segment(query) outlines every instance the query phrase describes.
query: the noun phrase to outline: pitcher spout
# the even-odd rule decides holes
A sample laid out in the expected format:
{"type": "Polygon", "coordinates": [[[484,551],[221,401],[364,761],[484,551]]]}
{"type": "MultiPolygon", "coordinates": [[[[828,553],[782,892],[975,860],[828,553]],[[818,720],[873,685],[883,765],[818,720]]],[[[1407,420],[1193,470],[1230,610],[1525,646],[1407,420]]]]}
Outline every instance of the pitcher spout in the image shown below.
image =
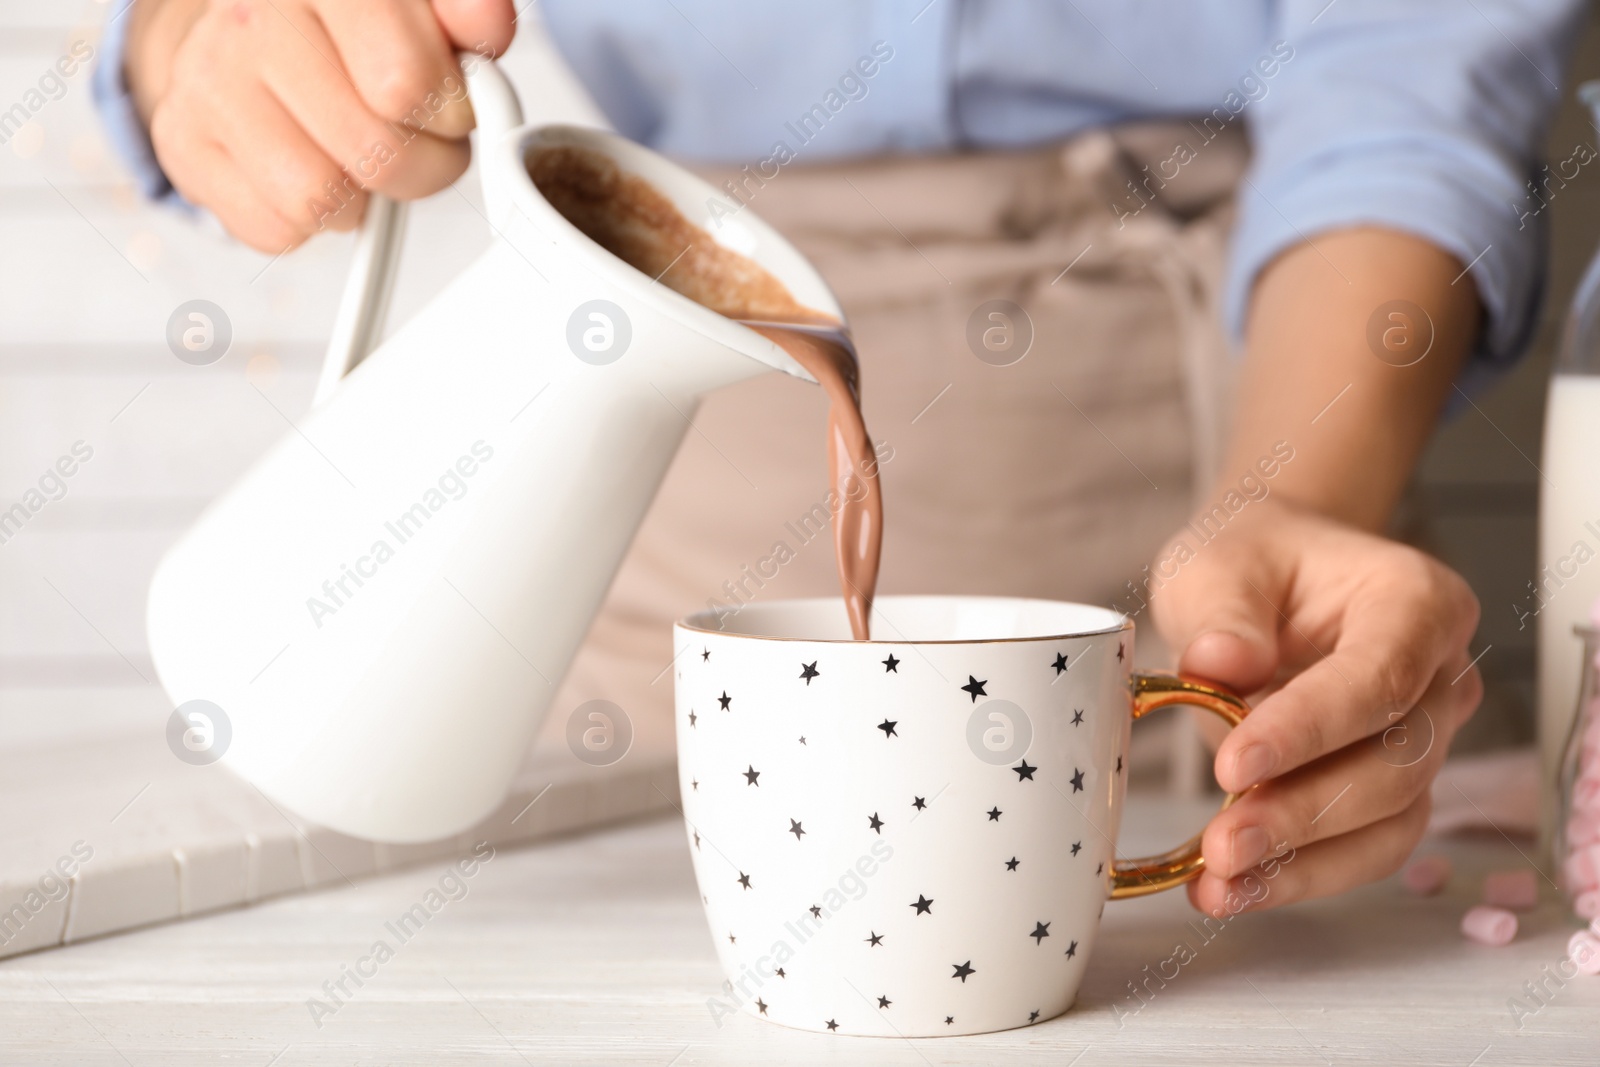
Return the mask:
{"type": "Polygon", "coordinates": [[[620,295],[617,302],[625,312],[637,306],[679,324],[706,343],[733,351],[764,366],[814,382],[809,373],[768,337],[740,325],[737,320],[775,321],[849,333],[838,300],[812,265],[785,238],[749,211],[728,219],[722,195],[703,180],[646,149],[613,134],[591,128],[556,125],[530,131],[497,145],[503,166],[518,171],[511,202],[542,249],[559,256],[567,268],[608,281],[620,295]]]}

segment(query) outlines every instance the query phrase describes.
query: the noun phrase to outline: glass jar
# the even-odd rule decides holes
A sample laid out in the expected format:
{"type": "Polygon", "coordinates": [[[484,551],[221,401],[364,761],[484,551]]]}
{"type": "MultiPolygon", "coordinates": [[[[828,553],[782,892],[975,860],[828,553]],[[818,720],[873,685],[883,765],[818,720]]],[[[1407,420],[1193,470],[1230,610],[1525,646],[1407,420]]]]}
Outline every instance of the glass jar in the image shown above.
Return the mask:
{"type": "Polygon", "coordinates": [[[1556,856],[1560,864],[1562,886],[1577,914],[1587,921],[1600,917],[1600,630],[1584,624],[1572,630],[1582,642],[1582,666],[1578,689],[1577,705],[1563,751],[1558,781],[1559,809],[1554,842],[1556,856]]]}
{"type": "MultiPolygon", "coordinates": [[[[1572,627],[1587,622],[1590,609],[1600,598],[1600,566],[1587,562],[1600,555],[1600,475],[1593,458],[1600,453],[1600,256],[1597,252],[1584,275],[1569,308],[1557,358],[1549,384],[1544,430],[1539,526],[1539,570],[1515,603],[1520,630],[1532,624],[1537,626],[1538,674],[1538,728],[1541,756],[1543,841],[1553,845],[1564,811],[1555,794],[1563,742],[1570,734],[1579,676],[1578,645],[1571,639],[1572,627]]],[[[1580,85],[1578,95],[1600,124],[1600,80],[1580,85]]],[[[1544,222],[1545,196],[1554,196],[1559,181],[1528,201],[1527,211],[1544,222]]]]}

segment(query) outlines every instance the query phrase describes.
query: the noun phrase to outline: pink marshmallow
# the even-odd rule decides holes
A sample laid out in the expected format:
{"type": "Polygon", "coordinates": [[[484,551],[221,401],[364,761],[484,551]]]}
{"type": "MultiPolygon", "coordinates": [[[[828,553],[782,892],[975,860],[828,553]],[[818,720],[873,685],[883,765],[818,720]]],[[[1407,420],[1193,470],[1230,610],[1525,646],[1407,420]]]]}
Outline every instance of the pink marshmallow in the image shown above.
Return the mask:
{"type": "Polygon", "coordinates": [[[1595,920],[1600,919],[1600,891],[1594,890],[1588,890],[1577,895],[1573,902],[1574,913],[1580,918],[1587,920],[1595,920]]]}
{"type": "Polygon", "coordinates": [[[1584,774],[1573,784],[1571,806],[1574,812],[1592,822],[1600,815],[1600,775],[1584,774]]]}
{"type": "Polygon", "coordinates": [[[1591,976],[1600,975],[1600,939],[1588,930],[1576,932],[1569,941],[1568,954],[1580,973],[1591,976]]]}
{"type": "Polygon", "coordinates": [[[1496,907],[1481,905],[1468,909],[1461,920],[1461,931],[1466,938],[1484,945],[1503,946],[1510,943],[1516,936],[1518,921],[1515,913],[1496,907]]]}
{"type": "Polygon", "coordinates": [[[1600,845],[1588,845],[1573,850],[1563,862],[1563,872],[1566,887],[1569,893],[1578,893],[1588,890],[1600,888],[1600,869],[1597,869],[1597,851],[1600,851],[1600,845]]]}
{"type": "Polygon", "coordinates": [[[1570,896],[1598,888],[1591,880],[1592,870],[1584,862],[1584,850],[1580,848],[1572,851],[1562,860],[1561,884],[1570,896]]]}
{"type": "Polygon", "coordinates": [[[1485,879],[1483,899],[1486,904],[1516,911],[1525,911],[1536,907],[1538,902],[1538,888],[1534,871],[1526,869],[1493,872],[1485,879]]]}
{"type": "MultiPolygon", "coordinates": [[[[1582,735],[1580,745],[1585,753],[1592,751],[1596,746],[1600,746],[1600,707],[1596,707],[1600,702],[1592,701],[1587,712],[1587,724],[1582,735]]],[[[1585,766],[1582,772],[1589,772],[1589,767],[1585,766]]]]}
{"type": "Polygon", "coordinates": [[[1415,895],[1425,897],[1437,894],[1444,888],[1452,873],[1451,864],[1447,857],[1439,854],[1431,854],[1414,860],[1407,865],[1402,874],[1402,883],[1407,891],[1415,895]]]}
{"type": "Polygon", "coordinates": [[[1600,843],[1600,819],[1592,819],[1575,815],[1567,820],[1565,839],[1568,848],[1573,848],[1600,843]]]}

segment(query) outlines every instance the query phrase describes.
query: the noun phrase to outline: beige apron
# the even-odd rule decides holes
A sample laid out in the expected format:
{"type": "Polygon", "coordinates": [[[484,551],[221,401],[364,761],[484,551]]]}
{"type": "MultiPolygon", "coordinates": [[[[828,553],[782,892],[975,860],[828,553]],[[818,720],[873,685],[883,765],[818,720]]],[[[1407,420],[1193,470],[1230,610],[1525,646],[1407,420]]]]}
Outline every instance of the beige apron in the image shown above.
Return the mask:
{"type": "MultiPolygon", "coordinates": [[[[1247,154],[1239,136],[1211,142],[1145,207],[1129,186],[1172,156],[1175,142],[1201,143],[1187,124],[1163,123],[1088,133],[1051,150],[791,166],[753,193],[749,206],[808,255],[842,301],[861,353],[863,401],[869,429],[880,448],[885,517],[880,593],[955,593],[1036,596],[1111,605],[1132,614],[1141,604],[1131,593],[1160,544],[1188,517],[1196,486],[1210,474],[1225,416],[1227,354],[1216,313],[1232,193],[1247,154]],[[968,345],[968,324],[980,303],[1006,299],[1025,309],[1035,335],[1026,357],[1007,367],[982,362],[968,345]]],[[[757,600],[839,594],[830,532],[805,519],[826,494],[825,399],[815,385],[769,373],[706,399],[551,711],[545,738],[556,745],[575,706],[599,697],[618,703],[635,724],[635,747],[671,751],[672,620],[692,612],[757,600]]],[[[1141,614],[1140,661],[1163,656],[1141,614]]]]}

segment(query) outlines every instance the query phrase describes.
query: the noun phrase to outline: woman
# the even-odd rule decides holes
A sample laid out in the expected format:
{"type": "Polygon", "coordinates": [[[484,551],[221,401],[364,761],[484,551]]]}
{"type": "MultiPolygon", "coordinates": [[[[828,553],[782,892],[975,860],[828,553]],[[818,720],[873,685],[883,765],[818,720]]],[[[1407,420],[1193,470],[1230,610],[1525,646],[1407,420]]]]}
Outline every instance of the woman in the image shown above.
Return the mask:
{"type": "MultiPolygon", "coordinates": [[[[839,291],[863,354],[868,422],[887,444],[884,591],[1009,593],[1102,600],[1136,614],[1147,604],[1183,669],[1265,697],[1216,752],[1216,778],[1229,791],[1261,786],[1208,825],[1205,875],[1189,887],[1195,906],[1215,912],[1240,878],[1273,852],[1297,850],[1260,907],[1339,892],[1394,871],[1424,831],[1430,781],[1482,689],[1468,649],[1479,610],[1464,582],[1437,562],[1378,535],[1456,383],[1514,359],[1529,334],[1542,272],[1537,217],[1520,210],[1580,7],[1570,0],[1504,5],[1331,0],[1139,5],[1104,1],[736,6],[547,0],[542,10],[559,47],[623,134],[708,167],[736,212],[748,206],[792,236],[839,291]],[[1401,721],[1436,736],[1426,758],[1402,768],[1383,760],[1370,739],[1401,721]]],[[[503,52],[516,26],[510,0],[145,0],[114,24],[100,95],[148,190],[205,206],[242,240],[275,255],[323,229],[356,226],[369,188],[406,199],[442,189],[466,167],[471,110],[461,101],[454,49],[503,52]],[[402,128],[410,126],[380,167],[366,162],[402,128]]],[[[771,375],[712,399],[702,413],[556,707],[604,695],[649,721],[667,705],[665,622],[691,608],[833,589],[830,552],[797,544],[781,567],[768,552],[819,496],[820,459],[794,449],[821,436],[821,398],[771,375]]]]}

